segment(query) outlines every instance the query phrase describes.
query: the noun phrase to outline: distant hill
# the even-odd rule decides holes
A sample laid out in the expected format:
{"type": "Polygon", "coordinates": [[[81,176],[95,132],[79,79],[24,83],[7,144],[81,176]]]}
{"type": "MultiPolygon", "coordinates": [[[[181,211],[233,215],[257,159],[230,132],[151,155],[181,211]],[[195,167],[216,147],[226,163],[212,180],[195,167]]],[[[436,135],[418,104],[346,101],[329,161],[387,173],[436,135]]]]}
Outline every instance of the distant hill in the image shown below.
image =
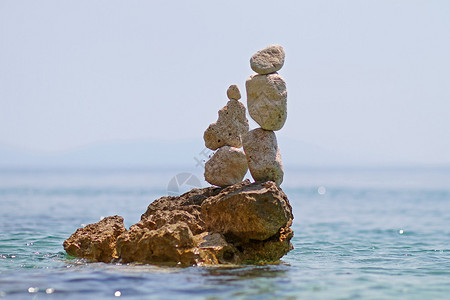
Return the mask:
{"type": "Polygon", "coordinates": [[[191,164],[195,162],[193,157],[202,150],[202,144],[195,141],[169,142],[137,141],[130,142],[116,142],[97,144],[59,152],[35,152],[0,146],[0,167],[132,167],[173,166],[191,164]]]}
{"type": "MultiPolygon", "coordinates": [[[[173,141],[131,141],[104,143],[96,145],[91,145],[66,151],[47,153],[36,152],[0,146],[0,168],[31,167],[121,167],[164,167],[195,166],[199,161],[207,160],[207,154],[212,152],[204,147],[204,143],[202,139],[197,140],[173,141]]],[[[377,164],[377,161],[365,161],[352,155],[337,152],[290,139],[279,138],[279,143],[285,167],[306,166],[318,167],[377,164]]]]}

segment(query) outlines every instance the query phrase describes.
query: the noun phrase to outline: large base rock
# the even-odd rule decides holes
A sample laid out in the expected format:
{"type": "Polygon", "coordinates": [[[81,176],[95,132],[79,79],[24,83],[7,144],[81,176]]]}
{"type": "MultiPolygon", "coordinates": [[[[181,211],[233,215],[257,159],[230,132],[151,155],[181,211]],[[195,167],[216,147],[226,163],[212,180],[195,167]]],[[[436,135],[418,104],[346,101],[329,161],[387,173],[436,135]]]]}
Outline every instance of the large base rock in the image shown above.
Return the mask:
{"type": "Polygon", "coordinates": [[[247,180],[224,189],[212,187],[201,189],[194,189],[178,197],[163,197],[150,204],[140,221],[127,231],[123,226],[123,218],[116,216],[106,218],[99,222],[79,229],[68,239],[64,242],[64,247],[69,255],[94,261],[111,262],[163,264],[184,266],[275,262],[292,249],[290,240],[294,234],[290,228],[293,216],[290,204],[284,192],[272,182],[251,183],[247,180]]]}
{"type": "Polygon", "coordinates": [[[226,189],[217,195],[206,199],[201,206],[202,210],[202,215],[208,230],[222,233],[226,236],[233,240],[243,241],[256,240],[266,240],[275,235],[285,226],[290,226],[292,221],[292,212],[286,195],[278,188],[274,182],[269,181],[262,183],[256,183],[250,186],[245,185],[237,189],[230,190],[226,189]]]}

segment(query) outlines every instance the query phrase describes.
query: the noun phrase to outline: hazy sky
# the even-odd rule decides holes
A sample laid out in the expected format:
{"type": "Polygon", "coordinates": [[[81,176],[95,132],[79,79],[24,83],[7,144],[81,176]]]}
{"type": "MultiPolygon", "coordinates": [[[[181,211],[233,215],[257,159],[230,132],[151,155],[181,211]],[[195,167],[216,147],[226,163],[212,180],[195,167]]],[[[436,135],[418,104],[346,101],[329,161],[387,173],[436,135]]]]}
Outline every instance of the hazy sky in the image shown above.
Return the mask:
{"type": "Polygon", "coordinates": [[[286,79],[288,90],[288,119],[284,128],[278,133],[279,139],[288,139],[372,160],[376,158],[383,161],[438,164],[450,162],[450,1],[379,1],[78,1],[32,1],[0,0],[0,145],[47,151],[59,151],[96,143],[129,140],[160,140],[197,139],[201,142],[205,128],[217,118],[217,110],[226,104],[226,88],[237,83],[245,97],[245,80],[252,72],[249,66],[249,58],[255,51],[274,43],[282,44],[286,52],[285,67],[279,72],[286,79]]]}

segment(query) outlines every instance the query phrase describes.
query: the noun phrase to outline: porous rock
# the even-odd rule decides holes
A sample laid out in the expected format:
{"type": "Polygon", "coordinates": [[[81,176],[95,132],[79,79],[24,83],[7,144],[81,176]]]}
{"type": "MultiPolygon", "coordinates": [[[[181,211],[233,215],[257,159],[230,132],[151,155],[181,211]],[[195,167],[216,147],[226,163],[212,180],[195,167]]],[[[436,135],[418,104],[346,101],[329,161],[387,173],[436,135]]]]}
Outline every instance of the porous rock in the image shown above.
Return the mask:
{"type": "Polygon", "coordinates": [[[208,187],[201,189],[193,189],[179,196],[164,196],[152,202],[141,216],[141,221],[144,222],[149,219],[156,224],[154,228],[156,228],[164,224],[169,223],[173,224],[179,221],[185,222],[191,229],[191,230],[195,235],[205,230],[203,221],[200,215],[201,205],[205,199],[218,194],[222,190],[217,187],[208,187]]]}
{"type": "Polygon", "coordinates": [[[63,246],[67,253],[72,256],[89,259],[90,261],[97,262],[110,262],[117,257],[115,246],[117,237],[126,231],[123,222],[123,218],[117,215],[115,216],[107,217],[94,224],[90,224],[84,227],[77,229],[68,239],[64,241],[63,246]]]}
{"type": "Polygon", "coordinates": [[[240,257],[242,263],[263,262],[273,262],[277,261],[285,254],[292,250],[293,246],[290,242],[291,238],[293,237],[293,233],[292,229],[286,226],[286,227],[281,228],[278,234],[266,240],[261,241],[253,240],[245,243],[241,243],[238,247],[243,250],[240,257]]]}
{"type": "Polygon", "coordinates": [[[276,131],[281,129],[285,124],[287,117],[287,95],[286,84],[282,77],[279,74],[275,73],[274,74],[264,75],[253,75],[248,78],[246,82],[247,100],[247,105],[250,115],[263,129],[276,131]]]}
{"type": "Polygon", "coordinates": [[[247,162],[245,153],[240,149],[234,147],[224,146],[217,150],[217,151],[205,165],[205,173],[204,171],[205,180],[211,184],[222,187],[229,186],[241,182],[248,170],[247,162]]]}
{"type": "Polygon", "coordinates": [[[245,113],[246,111],[244,106],[239,100],[230,100],[218,113],[218,118],[217,122],[211,124],[206,130],[204,134],[204,139],[206,147],[212,150],[215,150],[220,147],[225,146],[229,146],[238,148],[242,147],[242,135],[249,131],[249,126],[245,113]]]}
{"type": "Polygon", "coordinates": [[[263,75],[272,73],[276,72],[281,69],[284,63],[285,57],[285,53],[283,47],[279,45],[271,45],[255,53],[250,59],[250,63],[252,70],[259,74],[263,75]]]}
{"type": "Polygon", "coordinates": [[[290,242],[292,235],[290,228],[292,221],[292,211],[285,194],[272,182],[250,184],[248,180],[225,188],[210,187],[201,189],[194,189],[180,196],[161,197],[150,204],[138,223],[131,226],[127,232],[123,226],[123,218],[116,216],[106,218],[99,222],[80,229],[64,242],[65,249],[70,255],[95,261],[131,263],[145,263],[186,266],[195,265],[203,265],[255,263],[275,262],[293,248],[290,242]],[[239,213],[240,219],[229,217],[230,223],[244,219],[242,225],[257,229],[238,231],[236,224],[226,227],[223,219],[220,227],[210,226],[212,216],[221,210],[226,217],[236,213],[237,202],[233,200],[227,205],[228,199],[237,197],[240,193],[249,206],[246,210],[249,214],[245,219],[243,213],[239,213]],[[249,220],[257,220],[254,214],[263,217],[263,221],[249,223],[249,220]],[[78,238],[79,243],[75,246],[75,237],[83,237],[83,242],[78,238]],[[269,238],[261,240],[248,239],[252,237],[265,238],[269,238]],[[270,226],[270,221],[277,225],[270,226]],[[280,210],[284,210],[284,218],[280,210]],[[230,231],[225,228],[235,228],[230,231]],[[262,230],[268,230],[265,234],[262,230]]]}
{"type": "Polygon", "coordinates": [[[136,226],[130,228],[130,230],[118,237],[116,246],[118,255],[123,263],[137,262],[144,263],[172,263],[186,265],[195,264],[193,255],[189,250],[195,246],[193,233],[185,222],[181,222],[173,224],[166,224],[159,228],[153,230],[136,226]]]}
{"type": "Polygon", "coordinates": [[[232,85],[228,88],[227,93],[227,97],[231,100],[239,100],[241,97],[240,91],[237,85],[232,85]]]}
{"type": "Polygon", "coordinates": [[[206,199],[201,206],[203,219],[209,232],[213,230],[222,233],[226,237],[232,240],[247,242],[251,240],[263,241],[277,235],[281,228],[288,226],[292,223],[292,211],[286,195],[274,182],[269,181],[262,183],[256,183],[231,190],[226,189],[217,195],[206,199]]]}
{"type": "Polygon", "coordinates": [[[255,181],[266,181],[270,180],[275,182],[278,185],[282,184],[284,173],[280,150],[277,143],[275,132],[258,128],[248,132],[243,138],[243,145],[246,156],[249,169],[251,174],[255,181]]]}

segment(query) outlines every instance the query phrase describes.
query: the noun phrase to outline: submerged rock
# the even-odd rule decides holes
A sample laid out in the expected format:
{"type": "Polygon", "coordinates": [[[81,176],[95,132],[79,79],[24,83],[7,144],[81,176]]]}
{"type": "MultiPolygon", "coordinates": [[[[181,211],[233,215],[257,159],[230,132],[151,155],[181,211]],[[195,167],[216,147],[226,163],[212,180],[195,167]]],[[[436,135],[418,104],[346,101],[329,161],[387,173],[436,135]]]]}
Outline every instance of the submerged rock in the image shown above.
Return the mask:
{"type": "Polygon", "coordinates": [[[294,234],[290,228],[293,219],[291,206],[284,192],[272,182],[260,182],[252,184],[248,180],[225,188],[210,187],[202,189],[194,189],[178,197],[163,197],[150,204],[138,223],[126,230],[123,226],[123,218],[116,216],[106,218],[99,222],[79,229],[68,239],[64,242],[64,247],[69,255],[94,261],[110,262],[163,264],[187,266],[192,265],[207,265],[275,262],[292,249],[290,240],[294,234]]]}

